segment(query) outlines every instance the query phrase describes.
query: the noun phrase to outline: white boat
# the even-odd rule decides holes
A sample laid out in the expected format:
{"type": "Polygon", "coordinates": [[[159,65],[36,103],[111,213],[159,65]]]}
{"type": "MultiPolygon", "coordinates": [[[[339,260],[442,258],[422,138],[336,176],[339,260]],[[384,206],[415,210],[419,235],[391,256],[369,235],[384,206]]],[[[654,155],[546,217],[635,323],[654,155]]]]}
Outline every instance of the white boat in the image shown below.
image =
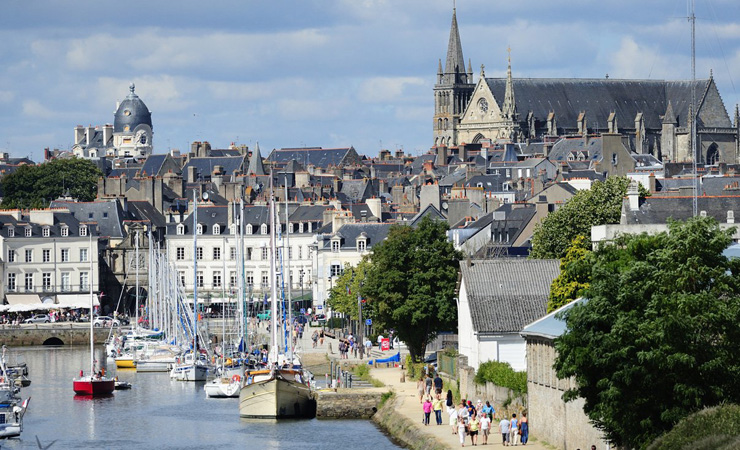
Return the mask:
{"type": "Polygon", "coordinates": [[[207,397],[216,398],[239,397],[242,377],[236,374],[231,377],[219,377],[212,380],[205,384],[204,387],[207,397]]]}
{"type": "MultiPolygon", "coordinates": [[[[23,401],[16,395],[20,392],[20,388],[15,386],[14,381],[5,375],[0,378],[0,438],[16,437],[20,435],[23,429],[23,417],[27,409],[30,397],[23,401]]],[[[0,357],[0,368],[3,374],[7,374],[8,370],[5,364],[5,348],[3,345],[3,353],[0,357]]]]}
{"type": "Polygon", "coordinates": [[[254,371],[247,371],[239,395],[239,413],[241,417],[252,418],[284,418],[307,417],[313,414],[314,401],[309,383],[305,378],[299,360],[287,357],[279,351],[277,318],[278,314],[276,258],[276,240],[275,205],[272,187],[272,176],[270,176],[270,256],[271,328],[270,344],[268,360],[269,369],[254,371]]]}
{"type": "Polygon", "coordinates": [[[198,360],[192,362],[192,358],[185,358],[185,361],[175,364],[170,371],[170,378],[179,381],[206,381],[208,373],[210,367],[205,362],[198,360]]]}

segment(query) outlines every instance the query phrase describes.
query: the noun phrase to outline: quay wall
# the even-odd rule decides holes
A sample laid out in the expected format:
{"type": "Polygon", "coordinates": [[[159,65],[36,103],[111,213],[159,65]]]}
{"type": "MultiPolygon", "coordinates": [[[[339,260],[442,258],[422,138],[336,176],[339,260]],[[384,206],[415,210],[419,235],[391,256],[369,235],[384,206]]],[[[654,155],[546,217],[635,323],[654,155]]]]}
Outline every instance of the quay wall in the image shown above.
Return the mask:
{"type": "Polygon", "coordinates": [[[432,435],[427,434],[407,417],[397,411],[397,404],[402,401],[395,394],[385,401],[376,414],[372,416],[372,420],[401,445],[413,450],[447,450],[449,447],[432,435]]]}
{"type": "Polygon", "coordinates": [[[316,391],[316,417],[319,419],[370,419],[377,411],[382,399],[383,391],[378,391],[341,389],[337,392],[331,391],[316,391]]]}
{"type": "MultiPolygon", "coordinates": [[[[0,329],[0,345],[5,345],[14,347],[27,346],[52,345],[89,345],[90,340],[89,331],[89,324],[63,323],[56,324],[34,324],[17,326],[3,325],[0,329]]],[[[109,328],[96,328],[94,331],[94,342],[97,344],[103,344],[108,337],[110,330],[109,328]]],[[[120,334],[120,330],[115,330],[120,334]]]]}

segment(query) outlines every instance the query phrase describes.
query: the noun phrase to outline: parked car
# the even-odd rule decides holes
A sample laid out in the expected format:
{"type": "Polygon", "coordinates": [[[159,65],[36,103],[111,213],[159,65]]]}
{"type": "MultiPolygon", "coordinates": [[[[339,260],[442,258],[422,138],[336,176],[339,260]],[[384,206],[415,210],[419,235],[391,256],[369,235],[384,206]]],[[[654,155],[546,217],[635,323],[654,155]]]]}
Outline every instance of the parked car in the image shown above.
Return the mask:
{"type": "Polygon", "coordinates": [[[324,314],[316,314],[313,320],[321,324],[325,322],[326,322],[326,315],[324,314]]]}
{"type": "Polygon", "coordinates": [[[120,321],[109,316],[97,316],[93,323],[93,327],[112,327],[110,326],[116,327],[120,326],[120,321]]]}
{"type": "Polygon", "coordinates": [[[24,320],[24,323],[50,323],[50,320],[47,314],[37,314],[33,316],[24,320]]]}

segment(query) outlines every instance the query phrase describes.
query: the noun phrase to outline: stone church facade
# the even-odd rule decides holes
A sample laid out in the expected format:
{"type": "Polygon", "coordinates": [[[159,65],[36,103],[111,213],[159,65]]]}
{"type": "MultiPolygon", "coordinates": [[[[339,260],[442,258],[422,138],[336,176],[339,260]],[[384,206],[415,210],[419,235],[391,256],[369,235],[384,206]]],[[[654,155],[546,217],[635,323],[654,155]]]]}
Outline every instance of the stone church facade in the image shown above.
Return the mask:
{"type": "Polygon", "coordinates": [[[506,78],[487,78],[482,65],[478,79],[474,82],[470,60],[466,69],[455,11],[454,10],[445,65],[439,60],[437,82],[434,87],[435,111],[433,129],[435,147],[455,147],[461,144],[475,144],[485,139],[508,142],[554,142],[561,137],[609,134],[621,134],[629,149],[636,154],[651,154],[664,162],[691,162],[691,97],[694,89],[698,112],[696,121],[698,162],[702,164],[740,163],[740,113],[736,104],[733,121],[728,114],[712,74],[708,78],[694,81],[599,79],[538,78],[513,78],[510,57],[506,78]]]}

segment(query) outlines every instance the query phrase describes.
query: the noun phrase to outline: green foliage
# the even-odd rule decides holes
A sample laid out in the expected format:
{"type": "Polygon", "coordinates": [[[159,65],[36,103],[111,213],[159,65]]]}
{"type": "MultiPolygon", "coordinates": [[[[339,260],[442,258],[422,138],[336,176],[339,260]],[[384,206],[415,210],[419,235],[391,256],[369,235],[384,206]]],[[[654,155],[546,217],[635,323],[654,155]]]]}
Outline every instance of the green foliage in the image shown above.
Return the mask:
{"type": "Polygon", "coordinates": [[[568,331],[555,341],[557,356],[555,366],[559,378],[575,377],[577,387],[566,392],[564,399],[584,398],[584,411],[612,443],[630,448],[643,448],[690,413],[725,401],[740,403],[740,329],[737,325],[740,310],[740,260],[728,260],[721,253],[731,243],[733,230],[722,230],[712,218],[695,218],[684,223],[670,222],[669,233],[620,236],[612,245],[602,246],[593,254],[590,285],[586,292],[588,302],[573,307],[564,313],[568,331]]]}
{"type": "Polygon", "coordinates": [[[568,249],[560,264],[560,275],[552,281],[547,308],[548,313],[553,311],[563,306],[580,297],[589,285],[591,264],[587,258],[591,253],[589,249],[590,240],[581,235],[575,238],[568,249]]]}
{"type": "Polygon", "coordinates": [[[453,330],[457,325],[457,307],[454,299],[459,261],[462,256],[446,238],[447,223],[424,217],[417,227],[395,225],[391,227],[387,239],[374,247],[362,292],[368,298],[367,307],[378,329],[396,329],[399,340],[406,343],[413,359],[418,362],[424,355],[427,343],[434,339],[438,332],[453,330]]]}
{"type": "MultiPolygon", "coordinates": [[[[578,235],[590,236],[591,227],[596,225],[611,224],[617,224],[620,220],[623,196],[624,198],[630,181],[625,177],[609,177],[603,182],[595,182],[589,190],[581,190],[560,208],[550,214],[536,226],[532,238],[532,249],[530,256],[534,258],[545,259],[558,259],[563,257],[571,243],[578,235]]],[[[640,184],[640,195],[643,197],[650,194],[640,184]]]]}
{"type": "Polygon", "coordinates": [[[352,368],[353,373],[359,378],[366,381],[371,383],[375,387],[383,387],[384,385],[382,382],[370,376],[370,367],[366,364],[360,364],[352,368]]]}
{"type": "Polygon", "coordinates": [[[705,409],[691,415],[679,422],[671,431],[657,439],[649,446],[647,450],[730,450],[740,448],[740,406],[733,404],[726,404],[705,409]]]}
{"type": "Polygon", "coordinates": [[[518,372],[513,370],[509,363],[493,361],[488,361],[481,364],[475,376],[475,382],[479,384],[484,384],[490,382],[496,385],[510,389],[519,395],[526,394],[527,390],[527,379],[526,372],[518,372]]]}
{"type": "MultiPolygon", "coordinates": [[[[366,272],[371,264],[365,257],[356,267],[352,267],[348,264],[345,269],[332,288],[327,303],[332,310],[346,315],[353,320],[358,320],[358,295],[362,296],[362,286],[365,282],[366,272]]],[[[363,319],[372,318],[371,311],[365,308],[363,311],[363,319]]]]}
{"type": "Polygon", "coordinates": [[[424,363],[418,363],[414,362],[414,360],[411,355],[407,355],[406,360],[407,378],[411,380],[417,380],[425,374],[425,367],[424,363]]]}
{"type": "Polygon", "coordinates": [[[75,158],[68,158],[55,160],[36,166],[29,165],[21,166],[14,172],[3,177],[0,181],[4,195],[2,209],[13,209],[44,208],[48,207],[50,201],[57,199],[68,191],[72,197],[82,201],[93,201],[96,197],[97,181],[103,174],[93,163],[87,160],[75,158]]]}
{"type": "Polygon", "coordinates": [[[381,395],[381,400],[380,400],[378,409],[382,408],[385,403],[394,396],[394,392],[393,391],[389,391],[382,394],[381,395]]]}
{"type": "Polygon", "coordinates": [[[331,329],[335,329],[342,328],[343,324],[342,322],[342,318],[338,317],[331,317],[326,323],[326,328],[331,329]]]}
{"type": "Polygon", "coordinates": [[[459,354],[458,350],[453,346],[451,345],[446,347],[445,347],[443,351],[443,354],[449,357],[457,357],[459,354]]]}

